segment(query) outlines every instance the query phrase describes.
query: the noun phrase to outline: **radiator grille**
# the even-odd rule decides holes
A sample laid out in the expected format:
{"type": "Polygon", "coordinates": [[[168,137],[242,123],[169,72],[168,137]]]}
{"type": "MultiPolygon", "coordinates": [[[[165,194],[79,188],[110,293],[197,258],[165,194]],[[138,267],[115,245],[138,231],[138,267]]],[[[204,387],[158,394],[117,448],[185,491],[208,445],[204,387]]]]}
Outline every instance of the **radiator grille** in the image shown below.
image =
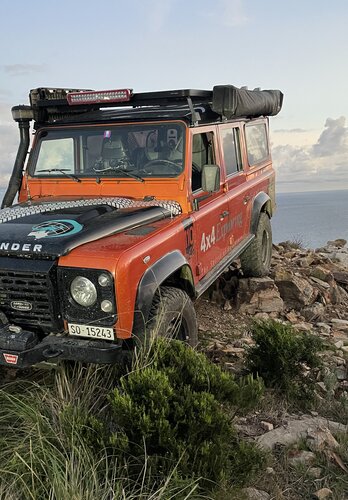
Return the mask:
{"type": "Polygon", "coordinates": [[[0,308],[6,315],[10,322],[23,326],[34,327],[46,330],[50,328],[54,322],[53,318],[52,301],[49,277],[48,273],[36,272],[30,272],[7,270],[0,269],[0,308]]]}

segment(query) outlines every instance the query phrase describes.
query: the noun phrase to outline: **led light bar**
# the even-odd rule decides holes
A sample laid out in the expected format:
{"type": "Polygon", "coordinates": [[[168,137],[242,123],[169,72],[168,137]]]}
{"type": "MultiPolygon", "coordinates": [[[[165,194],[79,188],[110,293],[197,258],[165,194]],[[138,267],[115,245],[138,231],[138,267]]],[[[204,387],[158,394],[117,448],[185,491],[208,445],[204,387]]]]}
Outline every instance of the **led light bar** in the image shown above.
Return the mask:
{"type": "Polygon", "coordinates": [[[70,105],[92,104],[94,103],[99,104],[117,102],[125,102],[130,100],[132,95],[132,89],[119,89],[115,90],[91,91],[71,92],[67,93],[67,100],[70,105]]]}

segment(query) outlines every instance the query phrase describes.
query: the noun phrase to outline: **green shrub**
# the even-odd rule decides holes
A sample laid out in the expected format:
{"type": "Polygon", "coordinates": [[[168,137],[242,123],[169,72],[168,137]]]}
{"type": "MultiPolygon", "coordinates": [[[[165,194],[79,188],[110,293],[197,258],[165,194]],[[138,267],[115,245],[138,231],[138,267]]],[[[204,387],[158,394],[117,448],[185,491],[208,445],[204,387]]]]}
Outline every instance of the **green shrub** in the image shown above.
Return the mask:
{"type": "Polygon", "coordinates": [[[313,393],[313,385],[314,381],[311,374],[304,375],[304,366],[311,369],[320,366],[321,362],[318,353],[323,347],[322,341],[317,337],[309,334],[296,331],[291,325],[269,320],[254,323],[252,327],[252,336],[256,343],[249,351],[246,359],[249,369],[263,378],[266,386],[278,389],[291,400],[299,399],[303,402],[311,400],[313,393]]]}
{"type": "Polygon", "coordinates": [[[225,483],[242,484],[264,465],[264,454],[254,445],[238,440],[231,425],[229,406],[235,411],[241,407],[249,407],[258,400],[263,390],[262,380],[249,377],[237,380],[182,343],[157,340],[143,365],[136,361],[131,372],[120,377],[120,371],[112,367],[61,366],[55,375],[46,383],[17,381],[0,389],[0,497],[5,499],[22,498],[62,500],[68,498],[88,500],[118,498],[127,500],[200,498],[201,485],[212,490],[221,480],[225,483]]]}
{"type": "MultiPolygon", "coordinates": [[[[111,425],[117,427],[109,443],[118,442],[127,443],[127,453],[131,456],[138,456],[143,452],[151,459],[154,470],[166,470],[170,464],[178,463],[177,472],[182,478],[201,477],[211,481],[217,481],[234,468],[240,458],[240,443],[236,440],[229,417],[222,404],[235,405],[249,407],[258,401],[263,390],[261,379],[254,380],[250,377],[238,382],[233,377],[181,342],[158,339],[153,345],[150,365],[130,373],[121,380],[120,387],[115,388],[110,397],[111,413],[111,425]]],[[[253,467],[246,459],[243,468],[243,473],[250,473],[253,467]]],[[[234,481],[239,481],[241,468],[235,467],[234,481]]],[[[255,453],[261,454],[253,448],[255,453]]]]}

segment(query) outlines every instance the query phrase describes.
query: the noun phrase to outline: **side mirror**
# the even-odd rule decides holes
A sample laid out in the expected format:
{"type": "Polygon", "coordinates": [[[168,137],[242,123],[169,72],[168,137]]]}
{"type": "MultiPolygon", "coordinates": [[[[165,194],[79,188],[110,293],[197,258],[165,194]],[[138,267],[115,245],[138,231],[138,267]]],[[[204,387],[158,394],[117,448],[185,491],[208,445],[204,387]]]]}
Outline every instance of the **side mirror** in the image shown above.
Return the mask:
{"type": "Polygon", "coordinates": [[[212,193],[219,191],[220,187],[220,169],[218,165],[210,164],[205,164],[202,169],[202,187],[203,191],[212,193]]]}

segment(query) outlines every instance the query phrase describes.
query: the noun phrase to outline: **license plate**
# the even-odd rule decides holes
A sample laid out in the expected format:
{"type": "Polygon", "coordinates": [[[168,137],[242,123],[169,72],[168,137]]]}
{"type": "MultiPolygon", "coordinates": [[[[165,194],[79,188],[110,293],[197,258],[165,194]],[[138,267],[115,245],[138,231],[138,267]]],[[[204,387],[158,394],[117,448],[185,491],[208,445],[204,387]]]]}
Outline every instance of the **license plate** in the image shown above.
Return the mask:
{"type": "Polygon", "coordinates": [[[101,327],[87,325],[79,324],[70,324],[69,322],[68,326],[69,334],[81,337],[95,338],[99,339],[108,340],[114,340],[115,338],[114,332],[113,328],[101,327]]]}

